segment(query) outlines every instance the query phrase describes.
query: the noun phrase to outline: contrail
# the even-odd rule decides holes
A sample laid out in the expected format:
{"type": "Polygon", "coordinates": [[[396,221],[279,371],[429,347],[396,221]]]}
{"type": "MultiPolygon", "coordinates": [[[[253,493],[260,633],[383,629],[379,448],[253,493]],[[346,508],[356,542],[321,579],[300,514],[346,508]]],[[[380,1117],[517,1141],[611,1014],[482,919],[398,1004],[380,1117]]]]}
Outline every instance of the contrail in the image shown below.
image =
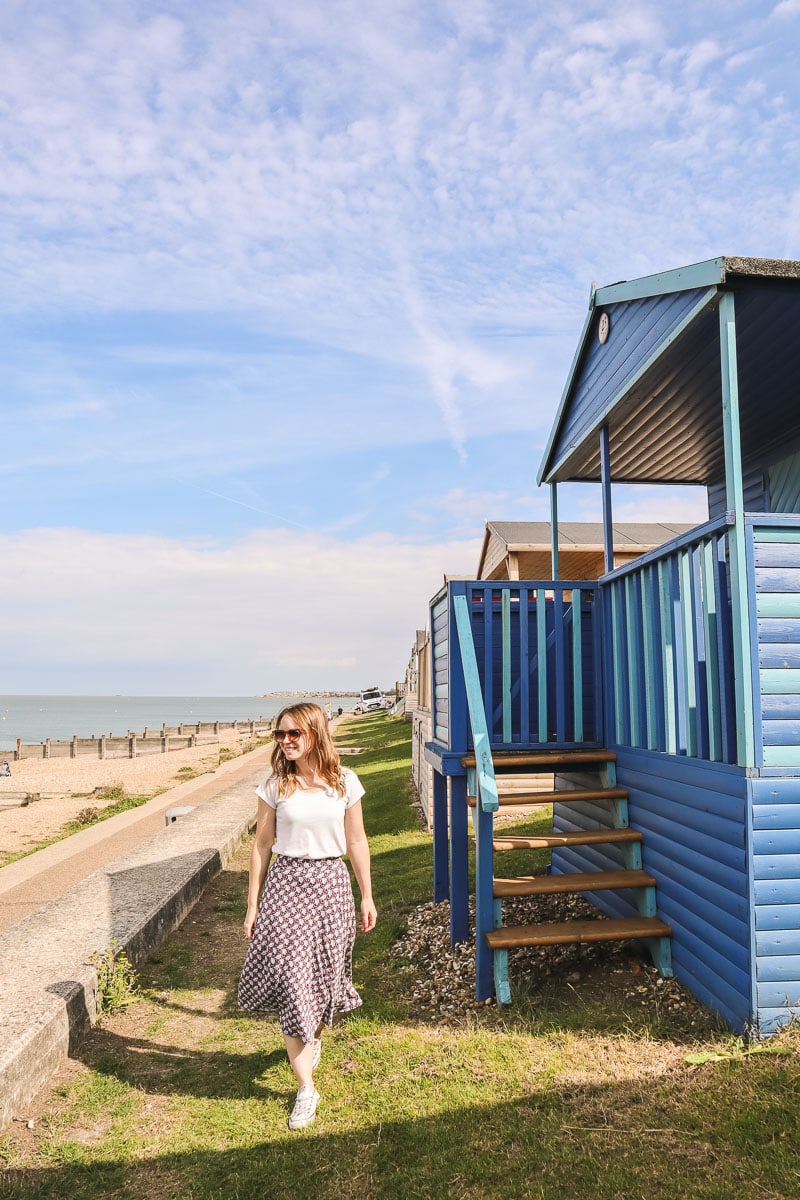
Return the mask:
{"type": "Polygon", "coordinates": [[[314,532],[311,528],[307,526],[273,512],[268,511],[248,503],[201,486],[188,482],[188,486],[211,496],[240,506],[286,524],[294,526],[308,532],[314,532]]]}

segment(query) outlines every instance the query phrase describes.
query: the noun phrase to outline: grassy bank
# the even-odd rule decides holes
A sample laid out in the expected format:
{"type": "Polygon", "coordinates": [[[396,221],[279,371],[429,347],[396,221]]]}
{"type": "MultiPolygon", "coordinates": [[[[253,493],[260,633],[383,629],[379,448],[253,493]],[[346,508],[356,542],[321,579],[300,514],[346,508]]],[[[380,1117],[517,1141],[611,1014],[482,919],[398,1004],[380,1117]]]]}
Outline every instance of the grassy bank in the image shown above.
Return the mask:
{"type": "Polygon", "coordinates": [[[800,1039],[790,1032],[776,1046],[786,1054],[746,1054],[702,1012],[691,1017],[636,1000],[637,963],[629,964],[630,997],[605,989],[603,969],[554,971],[548,987],[517,988],[514,1009],[476,1008],[455,1020],[421,1013],[413,1001],[414,980],[437,968],[420,961],[406,972],[391,949],[417,903],[431,899],[430,837],[419,829],[409,794],[409,726],[383,715],[342,725],[338,740],[362,751],[346,758],[366,784],[365,816],[373,853],[379,929],[357,941],[355,981],[366,1003],[328,1035],[316,1081],[323,1098],[316,1124],[299,1135],[285,1129],[294,1090],[277,1028],[237,1013],[234,992],[243,957],[247,846],[210,887],[188,919],[141,971],[142,1000],[88,1035],[77,1057],[39,1108],[0,1138],[0,1193],[25,1198],[71,1195],[150,1200],[235,1200],[240,1197],[475,1198],[562,1200],[657,1200],[664,1198],[795,1197],[800,1190],[800,1150],[795,1133],[800,1117],[800,1039]]]}

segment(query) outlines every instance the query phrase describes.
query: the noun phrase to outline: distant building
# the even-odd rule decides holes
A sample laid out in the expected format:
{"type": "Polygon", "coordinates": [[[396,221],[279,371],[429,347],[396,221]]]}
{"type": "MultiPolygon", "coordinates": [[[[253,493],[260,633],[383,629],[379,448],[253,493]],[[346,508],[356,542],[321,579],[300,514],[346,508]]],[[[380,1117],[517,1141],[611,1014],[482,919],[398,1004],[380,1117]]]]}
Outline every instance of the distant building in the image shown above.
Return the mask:
{"type": "MultiPolygon", "coordinates": [[[[479,580],[548,580],[552,578],[551,522],[487,521],[477,575],[479,580]]],[[[603,527],[602,522],[566,522],[558,521],[559,577],[566,580],[596,579],[605,573],[604,560],[603,527]]],[[[669,522],[659,523],[614,523],[614,567],[621,566],[692,529],[695,525],[669,522]]]]}

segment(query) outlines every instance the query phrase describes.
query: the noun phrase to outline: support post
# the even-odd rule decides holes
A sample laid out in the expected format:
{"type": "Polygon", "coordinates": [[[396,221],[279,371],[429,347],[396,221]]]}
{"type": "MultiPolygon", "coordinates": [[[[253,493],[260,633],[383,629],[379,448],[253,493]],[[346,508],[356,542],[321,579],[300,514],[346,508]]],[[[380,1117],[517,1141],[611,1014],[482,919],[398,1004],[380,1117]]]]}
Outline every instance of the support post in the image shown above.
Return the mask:
{"type": "Polygon", "coordinates": [[[612,509],[609,429],[607,425],[603,425],[600,430],[600,455],[603,521],[604,539],[604,564],[606,573],[613,571],[614,561],[613,515],[612,509]]]}
{"type": "Polygon", "coordinates": [[[554,581],[559,580],[558,529],[558,514],[557,491],[557,484],[553,481],[550,485],[551,530],[551,576],[554,581]]]}
{"type": "Polygon", "coordinates": [[[739,409],[735,311],[733,292],[723,292],[719,309],[721,365],[726,483],[726,507],[734,519],[728,535],[730,564],[731,609],[733,636],[734,680],[736,700],[737,763],[744,768],[755,766],[754,712],[748,588],[746,568],[744,509],[739,409]]]}
{"type": "Polygon", "coordinates": [[[433,867],[434,871],[433,888],[433,898],[436,903],[448,899],[449,893],[448,842],[447,778],[435,769],[432,773],[432,799],[433,867]]]}
{"type": "Polygon", "coordinates": [[[478,801],[473,813],[476,852],[475,875],[475,909],[476,999],[482,1001],[491,997],[494,989],[493,953],[487,944],[485,935],[494,928],[493,869],[492,831],[493,827],[493,812],[484,810],[481,800],[479,786],[476,786],[478,801]]]}
{"type": "Polygon", "coordinates": [[[449,867],[450,871],[450,923],[451,945],[466,941],[468,937],[469,922],[468,917],[468,827],[466,775],[450,777],[449,801],[450,847],[449,867]]]}

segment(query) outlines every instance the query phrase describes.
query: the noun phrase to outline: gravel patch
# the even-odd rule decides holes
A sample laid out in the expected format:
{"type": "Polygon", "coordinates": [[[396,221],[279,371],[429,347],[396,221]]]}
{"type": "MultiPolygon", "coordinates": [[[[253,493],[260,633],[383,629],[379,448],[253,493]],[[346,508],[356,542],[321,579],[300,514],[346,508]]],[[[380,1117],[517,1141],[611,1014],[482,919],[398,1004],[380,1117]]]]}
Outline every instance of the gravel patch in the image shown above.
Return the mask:
{"type": "MultiPolygon", "coordinates": [[[[712,1018],[675,979],[664,979],[635,943],[593,943],[521,948],[509,952],[509,975],[513,997],[515,989],[523,989],[533,998],[555,988],[588,1002],[598,1000],[670,1018],[687,1030],[707,1024],[712,1018]]],[[[495,1001],[475,1001],[474,938],[474,900],[470,900],[470,940],[452,947],[449,938],[450,902],[420,904],[409,913],[406,931],[391,949],[392,957],[408,980],[415,1006],[422,1013],[440,1018],[458,1018],[495,1001]]],[[[597,918],[598,913],[579,896],[553,896],[504,901],[504,923],[509,925],[597,918]]]]}

